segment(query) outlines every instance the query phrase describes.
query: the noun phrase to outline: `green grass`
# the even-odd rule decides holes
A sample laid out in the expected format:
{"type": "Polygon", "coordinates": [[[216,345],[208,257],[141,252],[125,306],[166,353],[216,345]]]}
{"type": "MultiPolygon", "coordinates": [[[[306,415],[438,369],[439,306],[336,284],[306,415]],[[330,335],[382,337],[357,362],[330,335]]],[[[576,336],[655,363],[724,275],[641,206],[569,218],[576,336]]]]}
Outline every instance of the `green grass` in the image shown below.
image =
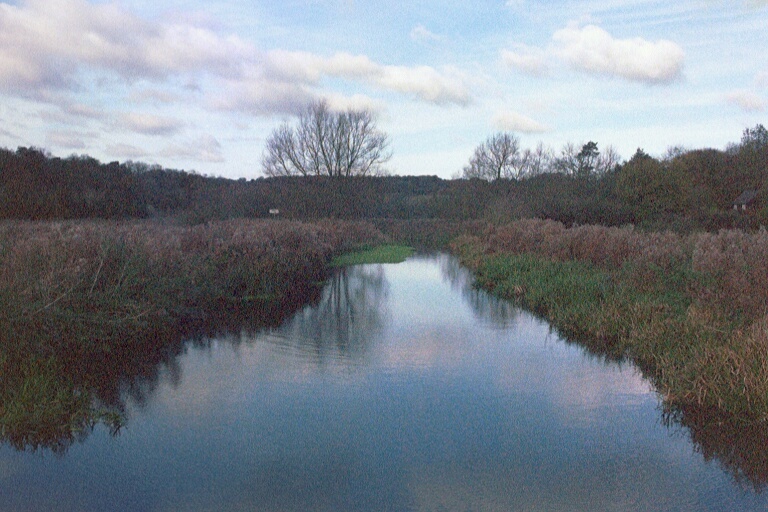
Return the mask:
{"type": "Polygon", "coordinates": [[[330,265],[334,267],[340,267],[363,264],[390,263],[401,263],[414,253],[414,249],[412,247],[396,245],[382,245],[372,248],[343,254],[334,258],[330,265]]]}
{"type": "Polygon", "coordinates": [[[761,325],[748,328],[719,317],[695,302],[681,290],[694,278],[682,263],[678,269],[671,269],[663,278],[649,280],[640,291],[621,271],[610,272],[585,262],[569,261],[553,261],[530,254],[482,255],[472,266],[478,285],[503,298],[510,299],[547,318],[553,326],[568,338],[581,343],[592,351],[611,358],[632,360],[654,384],[664,399],[665,407],[699,407],[725,417],[751,422],[768,422],[768,378],[765,365],[766,346],[761,325]]]}

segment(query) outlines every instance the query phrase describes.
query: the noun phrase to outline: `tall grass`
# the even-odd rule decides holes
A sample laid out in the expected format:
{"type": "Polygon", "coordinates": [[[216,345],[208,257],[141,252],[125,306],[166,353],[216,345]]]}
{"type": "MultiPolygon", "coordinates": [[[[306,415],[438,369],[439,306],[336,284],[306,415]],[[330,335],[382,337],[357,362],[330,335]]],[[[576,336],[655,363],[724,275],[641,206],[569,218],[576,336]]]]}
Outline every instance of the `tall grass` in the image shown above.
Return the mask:
{"type": "Polygon", "coordinates": [[[644,233],[634,229],[587,226],[568,228],[554,221],[526,220],[499,227],[489,227],[483,234],[459,237],[451,246],[476,273],[481,284],[505,297],[515,298],[550,318],[558,328],[587,342],[592,348],[619,357],[631,357],[653,381],[669,407],[701,407],[715,414],[761,422],[768,421],[768,232],[723,231],[713,234],[644,233]]]}
{"type": "Polygon", "coordinates": [[[135,354],[162,352],[164,345],[177,342],[179,332],[234,319],[259,321],[279,311],[295,308],[306,296],[306,292],[324,278],[332,257],[343,252],[384,241],[383,235],[371,224],[350,222],[303,223],[283,221],[232,220],[191,227],[157,222],[5,222],[0,224],[0,406],[0,436],[19,446],[54,445],[55,433],[71,437],[93,425],[94,419],[115,418],[107,411],[93,407],[93,390],[102,385],[100,379],[114,372],[135,354]]]}

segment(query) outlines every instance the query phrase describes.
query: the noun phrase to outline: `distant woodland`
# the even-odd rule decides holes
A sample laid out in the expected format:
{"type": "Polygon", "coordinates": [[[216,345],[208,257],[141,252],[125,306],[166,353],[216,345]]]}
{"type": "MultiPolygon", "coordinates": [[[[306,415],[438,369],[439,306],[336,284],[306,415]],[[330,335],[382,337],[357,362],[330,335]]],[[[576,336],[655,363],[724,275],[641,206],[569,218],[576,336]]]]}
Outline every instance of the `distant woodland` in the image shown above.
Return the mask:
{"type": "Polygon", "coordinates": [[[39,148],[0,149],[0,218],[38,220],[46,219],[175,217],[191,224],[212,220],[247,217],[270,217],[270,210],[279,210],[278,217],[293,219],[339,218],[344,219],[426,219],[506,221],[523,218],[545,218],[572,224],[633,225],[649,229],[673,229],[677,231],[714,230],[725,228],[753,229],[768,224],[768,132],[762,125],[745,130],[741,140],[725,149],[672,150],[663,158],[654,158],[640,149],[628,160],[600,172],[573,174],[552,169],[518,178],[445,180],[434,176],[280,177],[231,180],[131,161],[103,163],[89,156],[56,157],[39,148]],[[758,192],[745,209],[734,210],[734,201],[746,191],[758,192]]]}

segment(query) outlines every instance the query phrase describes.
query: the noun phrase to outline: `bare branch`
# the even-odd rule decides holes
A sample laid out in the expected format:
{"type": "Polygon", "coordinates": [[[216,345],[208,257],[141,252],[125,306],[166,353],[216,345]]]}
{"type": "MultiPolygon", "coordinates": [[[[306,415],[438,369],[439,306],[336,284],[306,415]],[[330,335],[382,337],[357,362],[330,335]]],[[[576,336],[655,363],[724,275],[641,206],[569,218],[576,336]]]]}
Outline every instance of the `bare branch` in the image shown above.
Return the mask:
{"type": "Polygon", "coordinates": [[[299,115],[297,128],[284,126],[277,129],[268,140],[262,162],[264,173],[269,176],[294,175],[323,175],[335,177],[361,176],[382,173],[383,165],[392,157],[387,148],[388,136],[377,129],[374,115],[368,110],[348,110],[344,112],[333,112],[326,101],[319,101],[311,104],[299,115]]]}

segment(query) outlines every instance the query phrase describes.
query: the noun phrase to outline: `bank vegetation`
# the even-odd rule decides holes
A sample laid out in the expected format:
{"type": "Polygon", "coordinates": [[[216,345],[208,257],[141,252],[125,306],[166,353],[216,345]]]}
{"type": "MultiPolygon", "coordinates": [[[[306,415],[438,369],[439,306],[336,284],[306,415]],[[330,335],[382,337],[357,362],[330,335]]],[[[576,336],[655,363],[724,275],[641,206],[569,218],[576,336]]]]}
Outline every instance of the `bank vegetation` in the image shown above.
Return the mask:
{"type": "Polygon", "coordinates": [[[662,394],[666,408],[695,408],[717,418],[764,424],[768,421],[768,245],[768,232],[764,228],[752,233],[734,230],[683,235],[672,232],[642,232],[630,227],[579,226],[568,228],[559,222],[544,220],[524,220],[509,224],[489,227],[481,234],[460,236],[452,246],[464,263],[474,270],[480,285],[498,295],[516,301],[549,319],[556,328],[597,352],[613,358],[629,358],[639,366],[662,394]]]}
{"type": "Polygon", "coordinates": [[[384,241],[380,232],[368,223],[329,221],[313,223],[241,219],[190,226],[150,221],[68,221],[46,222],[4,221],[0,227],[0,437],[20,448],[65,447],[99,421],[118,429],[123,418],[115,407],[121,380],[157,364],[179,341],[213,329],[264,325],[276,321],[305,304],[327,274],[331,259],[341,253],[384,241]]]}

